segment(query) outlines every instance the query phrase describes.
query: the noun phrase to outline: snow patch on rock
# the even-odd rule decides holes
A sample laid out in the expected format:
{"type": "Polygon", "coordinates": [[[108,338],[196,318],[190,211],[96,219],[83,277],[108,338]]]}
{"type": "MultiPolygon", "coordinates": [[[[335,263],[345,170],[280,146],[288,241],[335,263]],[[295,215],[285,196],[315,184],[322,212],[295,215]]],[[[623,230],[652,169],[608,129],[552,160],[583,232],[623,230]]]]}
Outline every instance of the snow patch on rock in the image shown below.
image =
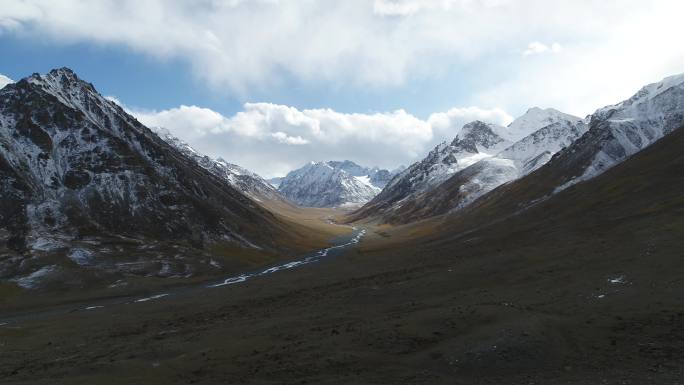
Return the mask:
{"type": "Polygon", "coordinates": [[[41,283],[46,277],[55,273],[59,270],[59,267],[55,265],[48,265],[41,268],[26,276],[18,278],[14,280],[20,287],[27,289],[34,289],[40,286],[41,283]]]}
{"type": "Polygon", "coordinates": [[[86,249],[80,248],[74,248],[67,253],[67,257],[71,260],[77,264],[81,266],[87,266],[92,264],[94,256],[92,251],[86,249]]]}

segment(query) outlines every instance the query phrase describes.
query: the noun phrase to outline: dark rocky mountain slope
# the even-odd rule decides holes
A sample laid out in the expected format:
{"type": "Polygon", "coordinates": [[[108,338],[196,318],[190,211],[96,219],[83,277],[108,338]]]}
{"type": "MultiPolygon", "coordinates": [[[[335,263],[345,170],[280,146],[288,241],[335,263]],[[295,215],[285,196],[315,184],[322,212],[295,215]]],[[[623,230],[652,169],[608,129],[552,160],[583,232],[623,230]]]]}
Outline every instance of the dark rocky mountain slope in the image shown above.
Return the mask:
{"type": "Polygon", "coordinates": [[[3,249],[0,273],[3,277],[39,273],[38,267],[59,267],[62,263],[50,258],[63,258],[81,266],[95,266],[114,271],[141,271],[148,275],[152,269],[163,275],[188,275],[194,270],[183,260],[186,254],[178,251],[190,249],[202,250],[219,244],[223,247],[261,252],[282,250],[287,238],[287,226],[277,217],[220,177],[201,166],[141,124],[116,104],[102,97],[92,85],[80,79],[69,69],[61,68],[44,75],[36,74],[4,87],[0,92],[0,195],[0,245],[3,249]],[[126,255],[122,260],[109,258],[118,254],[126,255]]]}

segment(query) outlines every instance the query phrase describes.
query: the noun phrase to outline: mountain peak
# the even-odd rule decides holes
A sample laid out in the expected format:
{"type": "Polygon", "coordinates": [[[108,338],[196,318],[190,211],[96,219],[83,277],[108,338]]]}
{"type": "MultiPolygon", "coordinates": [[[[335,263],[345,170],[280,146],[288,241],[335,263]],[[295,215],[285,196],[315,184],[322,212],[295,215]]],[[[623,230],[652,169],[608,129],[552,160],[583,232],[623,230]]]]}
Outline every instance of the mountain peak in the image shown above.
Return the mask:
{"type": "Polygon", "coordinates": [[[525,114],[525,115],[530,114],[563,114],[562,112],[554,108],[542,108],[538,106],[534,106],[529,108],[528,109],[525,114]]]}
{"type": "Polygon", "coordinates": [[[60,102],[75,109],[90,112],[88,106],[94,103],[99,106],[116,104],[109,101],[99,94],[92,84],[79,78],[74,71],[66,67],[54,69],[43,75],[35,73],[28,77],[21,80],[18,84],[29,85],[28,87],[36,87],[41,91],[46,92],[57,98],[60,102]]]}
{"type": "MultiPolygon", "coordinates": [[[[662,93],[674,87],[684,84],[684,73],[680,74],[669,76],[658,82],[650,84],[642,88],[642,91],[646,90],[651,98],[657,96],[662,93]]],[[[636,94],[639,95],[639,93],[636,94]]]]}
{"type": "MultiPolygon", "coordinates": [[[[635,153],[640,151],[675,130],[681,127],[684,114],[684,73],[665,78],[658,82],[646,85],[630,98],[619,103],[600,108],[590,116],[590,128],[585,141],[591,140],[598,149],[593,154],[588,166],[581,166],[584,170],[581,176],[571,179],[557,189],[559,191],[580,181],[592,178],[602,173],[635,153]]],[[[573,150],[581,144],[574,143],[573,150]]]]}
{"type": "Polygon", "coordinates": [[[517,141],[527,136],[548,125],[562,121],[577,122],[581,120],[581,118],[567,114],[552,108],[547,108],[533,107],[528,109],[526,113],[519,117],[509,124],[506,130],[512,141],[517,141]]]}
{"type": "Polygon", "coordinates": [[[330,169],[334,169],[334,167],[327,162],[323,161],[311,161],[308,166],[310,168],[317,168],[330,169]]]}
{"type": "Polygon", "coordinates": [[[56,68],[51,70],[48,74],[54,76],[67,76],[77,78],[77,76],[75,72],[71,69],[67,67],[62,67],[60,68],[56,68]]]}
{"type": "Polygon", "coordinates": [[[348,160],[343,160],[341,161],[327,161],[326,163],[335,168],[360,167],[359,165],[352,161],[348,160]]]}
{"type": "Polygon", "coordinates": [[[629,107],[641,104],[641,103],[650,101],[660,95],[674,88],[680,87],[684,87],[684,73],[667,77],[658,82],[649,84],[641,88],[638,92],[628,99],[614,105],[609,105],[598,110],[594,113],[594,117],[604,118],[608,116],[605,114],[610,111],[624,109],[629,109],[629,107]]]}
{"type": "Polygon", "coordinates": [[[478,120],[476,120],[465,124],[458,135],[461,136],[465,136],[471,133],[471,132],[492,131],[493,124],[488,123],[478,120]]]}
{"type": "Polygon", "coordinates": [[[361,166],[353,161],[347,160],[341,161],[329,161],[325,163],[334,169],[338,169],[346,172],[353,176],[357,177],[367,175],[371,175],[379,171],[371,168],[361,166]]]}
{"type": "Polygon", "coordinates": [[[81,80],[75,72],[69,68],[65,67],[53,69],[45,74],[34,73],[26,79],[32,84],[49,83],[57,84],[63,86],[69,84],[73,84],[81,82],[84,84],[90,84],[81,80]]]}
{"type": "Polygon", "coordinates": [[[500,133],[506,128],[477,120],[472,122],[465,124],[455,139],[452,141],[451,146],[466,152],[473,153],[478,153],[482,149],[490,149],[506,141],[506,139],[500,133]]]}

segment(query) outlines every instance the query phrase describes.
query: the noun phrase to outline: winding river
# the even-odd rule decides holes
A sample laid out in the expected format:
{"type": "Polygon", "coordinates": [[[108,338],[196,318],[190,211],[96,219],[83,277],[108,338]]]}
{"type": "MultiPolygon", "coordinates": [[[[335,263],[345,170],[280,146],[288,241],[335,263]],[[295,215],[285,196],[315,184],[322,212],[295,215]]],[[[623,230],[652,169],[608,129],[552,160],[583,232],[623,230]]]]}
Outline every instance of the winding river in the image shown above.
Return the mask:
{"type": "Polygon", "coordinates": [[[283,263],[225,278],[219,281],[211,281],[204,283],[177,287],[145,297],[136,297],[130,296],[105,299],[79,304],[59,305],[53,307],[14,314],[0,319],[0,327],[12,327],[18,324],[21,320],[41,318],[78,311],[96,311],[101,309],[118,305],[126,305],[139,306],[150,301],[164,299],[175,296],[193,294],[207,290],[214,290],[226,286],[243,283],[249,280],[287,270],[319,262],[339,255],[360,242],[365,235],[367,230],[363,228],[352,227],[353,233],[339,237],[332,241],[332,246],[307,254],[289,262],[283,263]]]}

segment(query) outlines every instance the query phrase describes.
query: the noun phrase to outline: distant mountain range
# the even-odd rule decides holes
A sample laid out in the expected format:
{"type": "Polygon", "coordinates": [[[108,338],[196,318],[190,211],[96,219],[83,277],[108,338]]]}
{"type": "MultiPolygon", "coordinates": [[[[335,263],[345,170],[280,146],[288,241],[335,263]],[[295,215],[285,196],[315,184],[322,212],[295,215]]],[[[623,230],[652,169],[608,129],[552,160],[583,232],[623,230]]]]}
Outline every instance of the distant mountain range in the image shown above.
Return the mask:
{"type": "Polygon", "coordinates": [[[363,167],[349,160],[341,161],[312,162],[296,170],[292,171],[282,178],[271,179],[272,183],[278,186],[278,191],[291,201],[301,206],[318,207],[329,207],[352,206],[363,204],[371,199],[380,192],[396,173],[384,169],[363,167]]]}

